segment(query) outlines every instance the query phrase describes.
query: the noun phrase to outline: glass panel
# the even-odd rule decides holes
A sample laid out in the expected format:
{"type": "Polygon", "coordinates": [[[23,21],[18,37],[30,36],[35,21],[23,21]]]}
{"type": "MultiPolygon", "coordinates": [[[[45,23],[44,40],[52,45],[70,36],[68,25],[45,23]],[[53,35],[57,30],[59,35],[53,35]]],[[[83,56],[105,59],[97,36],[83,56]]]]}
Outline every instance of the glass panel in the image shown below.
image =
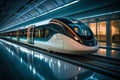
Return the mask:
{"type": "Polygon", "coordinates": [[[35,37],[41,37],[41,30],[40,29],[36,29],[35,32],[35,37]]]}
{"type": "Polygon", "coordinates": [[[35,29],[35,37],[38,37],[38,29],[35,29]]]}
{"type": "Polygon", "coordinates": [[[111,30],[112,34],[111,33],[112,37],[112,45],[116,47],[118,47],[119,46],[120,48],[120,20],[113,20],[111,21],[111,25],[112,29],[111,27],[112,31],[111,30]]]}
{"type": "Polygon", "coordinates": [[[41,37],[41,32],[40,34],[41,30],[38,30],[38,37],[41,37]]]}
{"type": "Polygon", "coordinates": [[[74,28],[74,31],[78,33],[78,28],[74,28]]]}
{"type": "Polygon", "coordinates": [[[46,28],[44,37],[47,37],[49,33],[49,30],[47,29],[46,28]]]}
{"type": "Polygon", "coordinates": [[[90,27],[92,31],[96,38],[96,23],[90,23],[89,26],[90,27]]]}
{"type": "Polygon", "coordinates": [[[106,45],[106,21],[101,21],[103,22],[99,22],[95,23],[97,22],[91,23],[89,23],[89,27],[90,27],[97,40],[98,40],[100,45],[106,45]]]}
{"type": "Polygon", "coordinates": [[[99,22],[98,25],[98,41],[102,42],[106,42],[106,21],[102,21],[104,22],[99,22]]]}

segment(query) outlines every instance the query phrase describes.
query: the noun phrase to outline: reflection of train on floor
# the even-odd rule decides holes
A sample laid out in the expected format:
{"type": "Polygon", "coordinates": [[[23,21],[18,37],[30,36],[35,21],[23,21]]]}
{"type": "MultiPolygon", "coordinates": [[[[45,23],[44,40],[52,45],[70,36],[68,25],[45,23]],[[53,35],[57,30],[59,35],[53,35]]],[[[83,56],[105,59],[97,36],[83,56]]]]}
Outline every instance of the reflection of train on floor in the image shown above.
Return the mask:
{"type": "Polygon", "coordinates": [[[24,80],[75,80],[75,77],[77,77],[83,80],[90,80],[85,78],[89,78],[94,75],[94,72],[90,70],[88,70],[79,66],[77,66],[73,64],[66,62],[50,56],[46,55],[42,53],[37,52],[27,48],[14,44],[15,43],[11,44],[10,42],[3,40],[1,40],[1,42],[0,46],[4,47],[3,51],[5,56],[6,56],[7,60],[13,61],[12,62],[12,63],[16,68],[14,69],[20,73],[22,73],[23,77],[28,77],[24,80]],[[27,76],[25,74],[23,73],[27,73],[27,76]],[[33,73],[33,75],[30,74],[33,73]],[[9,52],[9,56],[8,54],[9,52]],[[7,52],[4,52],[5,51],[7,52]],[[83,76],[84,75],[86,76],[83,76]]]}
{"type": "Polygon", "coordinates": [[[34,25],[27,27],[29,28],[22,29],[18,29],[13,31],[5,32],[0,35],[8,37],[11,39],[13,39],[21,42],[25,42],[30,44],[34,44],[34,46],[37,46],[43,49],[45,49],[49,51],[51,51],[63,53],[74,54],[91,53],[97,52],[98,48],[97,41],[95,39],[93,34],[89,28],[84,24],[77,20],[65,18],[53,18],[55,19],[51,19],[48,24],[36,26],[34,25]]]}

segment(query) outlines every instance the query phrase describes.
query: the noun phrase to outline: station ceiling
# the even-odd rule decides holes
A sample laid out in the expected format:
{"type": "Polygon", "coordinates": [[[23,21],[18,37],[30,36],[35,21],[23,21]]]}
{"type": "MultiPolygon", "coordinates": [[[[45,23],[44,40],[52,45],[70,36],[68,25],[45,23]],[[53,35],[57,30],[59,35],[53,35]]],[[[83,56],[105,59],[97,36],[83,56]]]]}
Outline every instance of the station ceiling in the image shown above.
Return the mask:
{"type": "Polygon", "coordinates": [[[12,26],[15,27],[28,25],[28,24],[37,22],[48,19],[54,17],[69,17],[79,19],[87,19],[91,17],[98,17],[99,15],[103,15],[107,16],[105,14],[109,15],[110,14],[118,14],[119,17],[120,10],[120,6],[119,8],[120,2],[119,0],[1,0],[0,5],[0,31],[5,30],[3,29],[8,28],[12,26]]]}

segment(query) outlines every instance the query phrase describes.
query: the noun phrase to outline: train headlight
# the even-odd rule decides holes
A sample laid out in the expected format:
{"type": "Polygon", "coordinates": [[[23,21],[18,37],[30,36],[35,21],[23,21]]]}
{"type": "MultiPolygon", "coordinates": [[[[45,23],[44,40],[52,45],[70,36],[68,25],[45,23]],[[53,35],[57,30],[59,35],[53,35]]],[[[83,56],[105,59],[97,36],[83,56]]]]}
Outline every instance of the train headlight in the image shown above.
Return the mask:
{"type": "Polygon", "coordinates": [[[75,35],[74,39],[78,41],[78,39],[75,35]]]}

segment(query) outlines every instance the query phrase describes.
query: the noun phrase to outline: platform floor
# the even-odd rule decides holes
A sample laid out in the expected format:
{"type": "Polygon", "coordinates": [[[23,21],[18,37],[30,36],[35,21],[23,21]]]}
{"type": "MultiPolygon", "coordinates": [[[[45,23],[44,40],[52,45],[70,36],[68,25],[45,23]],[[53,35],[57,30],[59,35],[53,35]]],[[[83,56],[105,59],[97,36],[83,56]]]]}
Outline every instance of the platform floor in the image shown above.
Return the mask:
{"type": "MultiPolygon", "coordinates": [[[[111,76],[106,76],[102,74],[100,74],[94,71],[86,69],[86,68],[69,63],[66,62],[53,57],[51,57],[42,53],[37,52],[27,48],[14,44],[0,39],[0,80],[115,80],[110,77],[111,76]]],[[[109,54],[116,54],[116,57],[114,58],[119,58],[120,60],[120,57],[118,57],[119,52],[117,51],[111,51],[112,53],[109,54]]],[[[103,53],[101,49],[100,50],[97,54],[102,53],[103,53]]],[[[105,53],[100,55],[102,55],[106,56],[106,52],[103,52],[105,53]]],[[[105,50],[108,51],[105,48],[103,51],[105,50]]],[[[114,57],[113,55],[112,57],[114,57]]]]}
{"type": "Polygon", "coordinates": [[[8,62],[10,61],[6,61],[8,60],[4,57],[6,56],[3,56],[3,53],[0,53],[0,80],[22,80],[21,76],[20,78],[19,76],[16,72],[12,65],[8,62]]]}

